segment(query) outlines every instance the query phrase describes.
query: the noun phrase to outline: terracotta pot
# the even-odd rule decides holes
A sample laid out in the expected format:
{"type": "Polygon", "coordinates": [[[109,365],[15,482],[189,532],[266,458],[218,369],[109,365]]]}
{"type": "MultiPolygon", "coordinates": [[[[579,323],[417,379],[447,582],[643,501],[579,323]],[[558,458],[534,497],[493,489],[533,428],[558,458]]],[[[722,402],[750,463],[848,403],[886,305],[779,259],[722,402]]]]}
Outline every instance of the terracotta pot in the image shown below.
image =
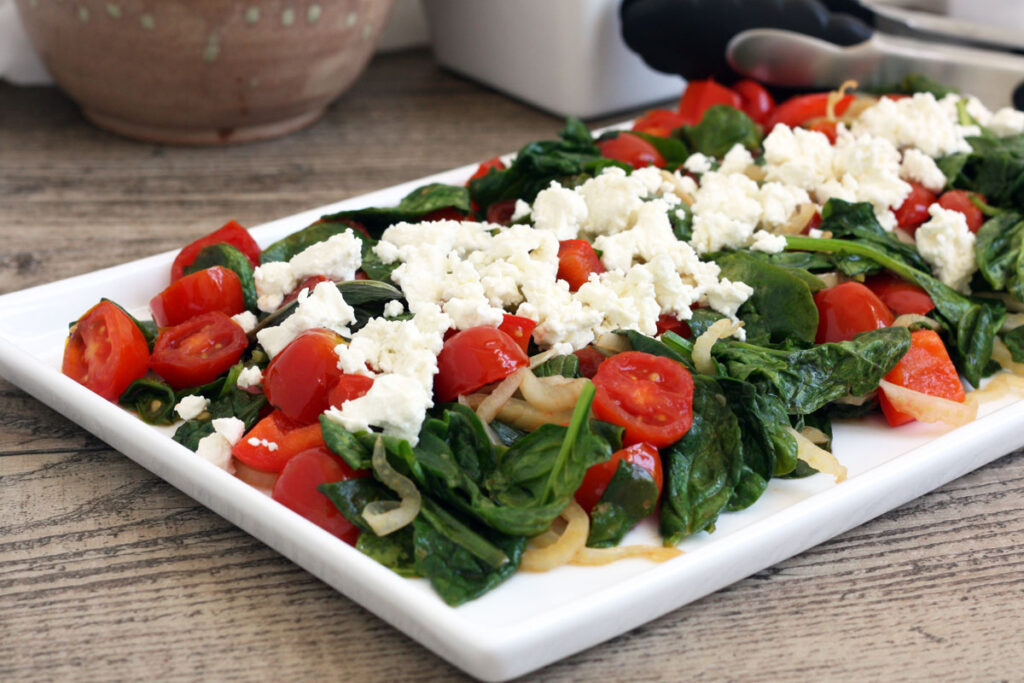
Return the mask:
{"type": "Polygon", "coordinates": [[[253,140],[283,135],[314,122],[329,103],[353,83],[369,60],[394,0],[76,0],[16,0],[28,33],[51,73],[65,92],[81,106],[85,116],[101,127],[133,138],[181,144],[218,144],[253,140]]]}

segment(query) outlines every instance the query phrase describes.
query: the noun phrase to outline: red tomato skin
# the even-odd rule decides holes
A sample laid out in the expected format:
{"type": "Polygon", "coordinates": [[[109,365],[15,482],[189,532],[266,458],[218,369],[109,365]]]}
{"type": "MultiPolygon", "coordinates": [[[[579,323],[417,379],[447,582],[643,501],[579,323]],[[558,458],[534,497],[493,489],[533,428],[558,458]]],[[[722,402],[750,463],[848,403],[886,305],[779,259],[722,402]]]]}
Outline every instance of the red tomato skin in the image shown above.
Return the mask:
{"type": "MultiPolygon", "coordinates": [[[[966,395],[958,374],[939,335],[934,330],[919,330],[911,333],[911,345],[909,350],[894,368],[884,378],[894,384],[927,394],[962,403],[966,395]]],[[[884,389],[880,389],[878,396],[881,409],[889,424],[894,427],[913,421],[912,417],[895,409],[885,395],[884,389]]]]}
{"type": "Polygon", "coordinates": [[[775,106],[774,98],[762,85],[755,81],[748,79],[743,79],[732,85],[732,89],[741,97],[741,108],[752,120],[762,125],[775,106]]]}
{"type": "Polygon", "coordinates": [[[507,334],[516,341],[524,353],[528,353],[530,338],[533,330],[536,326],[537,322],[525,317],[505,314],[502,322],[497,328],[507,334]]]}
{"type": "Polygon", "coordinates": [[[670,137],[673,130],[687,123],[682,115],[675,111],[664,109],[654,109],[647,112],[635,120],[632,127],[633,131],[646,133],[660,137],[670,137]]]}
{"type": "Polygon", "coordinates": [[[366,376],[342,373],[332,387],[329,393],[329,405],[340,408],[345,401],[362,397],[369,391],[374,382],[373,378],[366,376]]]}
{"type": "Polygon", "coordinates": [[[574,351],[579,363],[579,371],[581,376],[591,379],[596,375],[601,364],[606,359],[605,355],[592,346],[588,346],[581,349],[574,351]]]}
{"type": "Polygon", "coordinates": [[[801,232],[803,235],[809,234],[811,230],[820,228],[822,221],[821,216],[819,212],[815,211],[811,218],[801,232]]]}
{"type": "Polygon", "coordinates": [[[711,107],[717,105],[727,105],[741,110],[742,104],[741,96],[729,88],[710,79],[704,80],[690,81],[680,99],[678,110],[684,123],[688,125],[696,125],[701,121],[706,111],[711,107]]]}
{"type": "Polygon", "coordinates": [[[616,137],[603,140],[596,143],[603,157],[627,163],[636,168],[640,168],[652,165],[662,169],[665,165],[665,160],[653,145],[639,136],[622,131],[616,137]]]}
{"type": "Polygon", "coordinates": [[[507,169],[500,157],[494,157],[481,163],[476,170],[466,182],[467,187],[471,181],[484,177],[493,169],[500,171],[507,169]]]}
{"type": "Polygon", "coordinates": [[[512,216],[515,213],[516,199],[508,199],[495,202],[488,206],[486,213],[486,218],[487,222],[502,225],[510,225],[512,216]]]}
{"type": "Polygon", "coordinates": [[[810,130],[824,134],[828,139],[830,144],[834,145],[837,139],[838,133],[837,123],[835,121],[819,120],[808,126],[810,130]]]}
{"type": "Polygon", "coordinates": [[[913,234],[920,225],[929,219],[928,207],[935,202],[937,198],[935,194],[918,183],[912,181],[908,181],[912,188],[910,193],[901,205],[894,211],[899,227],[913,234]]]}
{"type": "Polygon", "coordinates": [[[458,332],[446,340],[438,358],[438,371],[434,383],[435,397],[442,402],[448,402],[490,383],[503,379],[520,368],[528,365],[529,360],[517,341],[500,329],[487,327],[476,327],[458,332]]]}
{"type": "Polygon", "coordinates": [[[557,277],[567,282],[571,291],[576,291],[588,281],[590,275],[604,273],[605,269],[592,246],[586,240],[574,239],[560,242],[558,255],[559,263],[557,277]]]}
{"type": "Polygon", "coordinates": [[[213,311],[218,311],[230,316],[245,311],[245,306],[241,283],[237,275],[229,269],[219,266],[215,266],[185,276],[175,281],[150,301],[150,307],[155,322],[161,327],[178,325],[196,316],[213,311]]]}
{"type": "Polygon", "coordinates": [[[858,333],[890,326],[894,320],[893,314],[871,290],[861,283],[850,281],[814,293],[814,298],[819,314],[819,324],[815,342],[819,344],[851,340],[858,333]]]}
{"type": "MultiPolygon", "coordinates": [[[[769,133],[775,126],[781,123],[793,128],[827,115],[827,105],[829,93],[816,93],[805,95],[795,96],[776,106],[764,122],[765,133],[769,133]]],[[[855,99],[854,95],[844,95],[835,105],[834,110],[835,116],[841,116],[855,99]]]]}
{"type": "Polygon", "coordinates": [[[881,274],[868,277],[865,283],[891,311],[896,316],[910,313],[924,315],[932,311],[935,307],[934,303],[925,290],[916,285],[889,274],[881,274]]]}
{"type": "Polygon", "coordinates": [[[149,347],[141,331],[126,313],[110,301],[102,301],[86,312],[73,327],[66,342],[62,363],[62,372],[95,393],[110,401],[116,401],[132,382],[146,374],[149,364],[149,347]]]}
{"type": "Polygon", "coordinates": [[[687,322],[667,314],[661,314],[656,323],[656,337],[666,332],[672,332],[684,338],[690,338],[692,334],[691,328],[687,322]]]}
{"type": "Polygon", "coordinates": [[[329,407],[329,393],[343,372],[337,368],[338,358],[334,350],[344,340],[337,334],[327,329],[311,329],[300,334],[272,358],[263,375],[263,387],[269,403],[296,422],[306,424],[316,421],[321,413],[329,407]]]}
{"type": "MultiPolygon", "coordinates": [[[[303,289],[309,289],[311,292],[319,283],[332,281],[324,275],[313,275],[303,280],[295,289],[285,296],[279,308],[283,307],[291,302],[296,300],[303,289]]],[[[357,276],[355,279],[359,279],[357,276]]]]}
{"type": "Polygon", "coordinates": [[[172,283],[184,276],[184,268],[192,264],[198,254],[204,247],[220,243],[227,243],[239,249],[248,259],[254,267],[258,266],[261,249],[246,229],[236,222],[232,220],[217,230],[196,240],[183,248],[176,257],[172,265],[171,274],[172,283]]]}
{"type": "Polygon", "coordinates": [[[351,545],[358,539],[359,529],[345,518],[327,497],[316,488],[322,484],[349,480],[370,475],[368,470],[353,470],[344,461],[325,446],[317,446],[298,453],[285,464],[272,490],[272,498],[351,545]]]}
{"type": "Polygon", "coordinates": [[[220,376],[239,360],[248,345],[248,340],[242,328],[222,312],[211,311],[169,328],[162,329],[155,342],[150,360],[149,367],[176,390],[208,383],[220,376]]]}
{"type": "Polygon", "coordinates": [[[608,461],[591,466],[587,471],[581,485],[574,494],[576,500],[585,511],[589,514],[601,498],[619,466],[619,461],[623,460],[647,470],[651,475],[657,487],[659,498],[663,488],[663,469],[660,455],[657,449],[648,443],[638,443],[615,452],[608,461]]]}
{"type": "Polygon", "coordinates": [[[669,359],[641,352],[630,351],[618,354],[607,359],[602,363],[593,379],[596,390],[592,409],[595,417],[625,428],[623,444],[627,446],[645,441],[658,449],[667,446],[682,438],[692,425],[693,379],[689,372],[680,364],[669,359]]]}
{"type": "Polygon", "coordinates": [[[323,439],[319,423],[301,425],[291,420],[279,410],[274,410],[260,421],[233,446],[232,455],[250,467],[261,471],[280,473],[291,458],[303,451],[325,445],[323,439]],[[258,443],[250,443],[251,439],[258,443]]]}
{"type": "Polygon", "coordinates": [[[984,203],[985,199],[982,195],[962,190],[951,190],[942,194],[938,200],[939,205],[945,209],[958,211],[965,216],[969,230],[973,233],[977,233],[979,229],[986,219],[980,209],[971,202],[971,196],[978,196],[984,203]]]}

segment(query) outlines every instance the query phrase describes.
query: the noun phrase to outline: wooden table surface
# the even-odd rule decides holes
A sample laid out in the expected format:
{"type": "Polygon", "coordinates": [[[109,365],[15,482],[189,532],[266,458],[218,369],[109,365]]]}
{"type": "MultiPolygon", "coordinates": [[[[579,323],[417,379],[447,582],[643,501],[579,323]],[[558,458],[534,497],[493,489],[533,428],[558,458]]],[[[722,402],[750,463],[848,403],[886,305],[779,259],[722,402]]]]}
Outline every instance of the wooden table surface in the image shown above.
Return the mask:
{"type": "MultiPolygon", "coordinates": [[[[415,681],[465,678],[458,670],[17,388],[0,378],[0,680],[292,680],[415,681]]],[[[220,149],[173,148],[127,141],[90,127],[70,102],[53,88],[22,89],[0,84],[0,294],[175,248],[233,218],[248,226],[503,152],[557,132],[562,121],[440,70],[423,50],[378,57],[357,84],[313,127],[281,140],[220,149]]],[[[1024,452],[1018,451],[846,534],[630,632],[530,675],[535,680],[910,680],[941,679],[1022,680],[1024,672],[1024,452]]]]}

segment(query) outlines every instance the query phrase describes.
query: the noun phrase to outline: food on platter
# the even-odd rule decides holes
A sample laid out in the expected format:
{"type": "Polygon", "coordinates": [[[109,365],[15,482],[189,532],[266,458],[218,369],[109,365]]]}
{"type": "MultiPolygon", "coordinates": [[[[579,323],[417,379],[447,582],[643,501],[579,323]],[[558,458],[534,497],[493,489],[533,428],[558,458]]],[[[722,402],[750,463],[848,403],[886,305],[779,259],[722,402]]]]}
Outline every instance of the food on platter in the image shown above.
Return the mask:
{"type": "Polygon", "coordinates": [[[404,576],[425,576],[450,605],[477,598],[519,570],[544,571],[567,563],[600,564],[623,556],[667,561],[683,538],[712,531],[719,516],[754,505],[774,477],[823,476],[841,485],[847,470],[832,454],[831,420],[880,413],[894,429],[915,419],[961,425],[976,416],[982,381],[995,374],[992,391],[1018,391],[1024,353],[1023,199],[1014,181],[1024,170],[1024,113],[988,110],[973,98],[929,92],[876,96],[851,90],[800,96],[777,105],[750,80],[729,88],[711,82],[691,84],[676,110],[650,111],[626,129],[594,135],[573,119],[558,139],[527,144],[512,158],[486,161],[464,185],[427,184],[393,205],[334,213],[263,249],[233,222],[181,250],[164,291],[153,292],[149,321],[102,300],[73,326],[64,357],[64,373],[154,424],[177,424],[174,439],[404,576]],[[655,513],[665,546],[621,546],[630,528],[655,513]]]}

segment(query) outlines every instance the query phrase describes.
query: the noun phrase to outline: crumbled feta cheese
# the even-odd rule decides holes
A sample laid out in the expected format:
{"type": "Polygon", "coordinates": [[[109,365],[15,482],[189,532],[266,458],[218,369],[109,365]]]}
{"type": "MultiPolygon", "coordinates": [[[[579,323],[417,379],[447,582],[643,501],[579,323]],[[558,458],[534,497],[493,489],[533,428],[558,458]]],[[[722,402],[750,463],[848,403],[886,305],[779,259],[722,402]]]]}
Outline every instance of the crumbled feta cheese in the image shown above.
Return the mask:
{"type": "Polygon", "coordinates": [[[943,208],[936,203],[929,207],[930,219],[919,227],[915,233],[916,246],[921,255],[933,268],[938,279],[949,286],[963,292],[969,292],[968,284],[972,275],[977,269],[974,246],[976,236],[968,228],[965,216],[960,212],[943,208]]]}
{"type": "Polygon", "coordinates": [[[174,406],[174,411],[184,420],[188,420],[196,418],[206,410],[210,403],[209,399],[199,395],[189,395],[184,397],[174,406]]]}
{"type": "Polygon", "coordinates": [[[340,407],[332,407],[325,411],[326,417],[352,432],[369,431],[370,427],[378,427],[387,435],[404,439],[414,446],[418,443],[418,434],[428,408],[432,406],[431,391],[412,378],[397,374],[384,374],[376,377],[372,386],[364,396],[344,402],[340,407]]]}
{"type": "Polygon", "coordinates": [[[238,377],[236,383],[237,388],[246,389],[252,387],[259,386],[262,381],[262,372],[258,366],[244,367],[238,377]]]}
{"type": "Polygon", "coordinates": [[[391,300],[386,303],[384,307],[384,315],[387,317],[396,317],[402,315],[405,310],[404,304],[399,300],[391,300]]]}
{"type": "Polygon", "coordinates": [[[353,335],[350,343],[337,346],[335,352],[339,357],[338,366],[345,373],[372,376],[376,373],[388,373],[401,375],[415,380],[429,392],[433,382],[433,377],[437,371],[437,356],[443,345],[443,336],[451,320],[435,308],[428,307],[413,316],[412,320],[388,320],[377,318],[371,320],[353,335]]]}
{"type": "Polygon", "coordinates": [[[257,267],[254,271],[254,279],[258,297],[257,304],[260,311],[269,312],[276,310],[281,304],[285,296],[294,290],[298,283],[288,262],[279,261],[267,263],[257,267]]]}
{"type": "Polygon", "coordinates": [[[833,177],[833,149],[829,140],[823,133],[798,128],[792,129],[785,125],[778,125],[763,139],[765,179],[812,192],[833,177]]]}
{"type": "Polygon", "coordinates": [[[976,126],[962,126],[958,123],[956,103],[960,98],[956,95],[950,95],[939,101],[930,93],[917,93],[912,96],[898,99],[880,98],[877,103],[862,112],[854,122],[852,128],[855,134],[868,133],[873,136],[884,138],[897,147],[916,147],[929,156],[937,158],[958,152],[969,152],[971,148],[965,137],[981,133],[976,126]]]}
{"type": "Polygon", "coordinates": [[[752,241],[750,245],[750,249],[756,251],[761,251],[767,253],[778,253],[784,251],[787,243],[786,238],[782,235],[777,235],[763,230],[759,230],[754,233],[752,241]]]}
{"type": "Polygon", "coordinates": [[[653,275],[648,269],[636,265],[626,273],[613,270],[594,276],[580,287],[574,298],[585,306],[600,312],[602,319],[593,329],[595,337],[617,329],[637,330],[646,335],[653,336],[657,333],[657,322],[661,309],[657,301],[653,275]]]}
{"type": "Polygon", "coordinates": [[[513,213],[510,219],[513,223],[522,221],[530,217],[532,213],[532,209],[530,204],[521,199],[516,199],[513,213]]]}
{"type": "Polygon", "coordinates": [[[330,329],[344,336],[350,335],[348,325],[355,321],[354,309],[346,303],[342,295],[333,282],[320,282],[311,292],[304,290],[298,295],[298,305],[294,313],[287,318],[278,326],[266,328],[257,333],[257,339],[271,359],[300,334],[308,329],[321,328],[330,329]]]}
{"type": "Polygon", "coordinates": [[[216,418],[212,420],[212,425],[215,433],[219,434],[224,437],[229,444],[233,446],[241,439],[245,431],[245,425],[243,421],[235,417],[229,417],[225,418],[216,418]]]}
{"type": "Polygon", "coordinates": [[[314,243],[291,259],[289,264],[297,281],[316,275],[322,275],[333,281],[351,281],[362,264],[361,254],[362,242],[351,230],[346,230],[323,241],[314,243]]]}
{"type": "Polygon", "coordinates": [[[708,172],[702,177],[700,186],[691,209],[693,213],[693,231],[690,243],[699,254],[747,246],[762,215],[758,184],[744,174],[725,174],[718,172],[708,172]]]}
{"type": "Polygon", "coordinates": [[[908,148],[904,150],[900,170],[900,178],[916,182],[932,192],[938,193],[945,187],[947,180],[945,174],[941,171],[932,158],[915,148],[908,148]]]}
{"type": "Polygon", "coordinates": [[[691,155],[684,161],[684,168],[689,172],[700,175],[711,171],[713,167],[712,163],[713,159],[699,152],[691,155]]]}
{"type": "Polygon", "coordinates": [[[1024,131],[1024,112],[1008,107],[997,110],[985,124],[996,136],[1002,137],[1018,135],[1024,131]]]}
{"type": "Polygon", "coordinates": [[[244,311],[230,317],[234,322],[239,325],[246,334],[250,333],[256,326],[258,321],[256,316],[250,311],[244,311]]]}
{"type": "Polygon", "coordinates": [[[215,432],[204,437],[198,442],[196,452],[198,456],[220,468],[230,473],[234,473],[234,467],[232,463],[232,446],[223,435],[215,432]]]}
{"type": "Polygon", "coordinates": [[[558,183],[553,181],[549,187],[539,192],[533,204],[532,215],[534,226],[538,229],[552,232],[558,240],[577,239],[580,224],[586,220],[588,212],[585,200],[575,191],[561,187],[558,183]]]}
{"type": "Polygon", "coordinates": [[[617,167],[608,167],[599,175],[584,182],[577,190],[587,203],[588,215],[581,225],[583,230],[593,235],[613,234],[626,229],[632,224],[637,209],[642,205],[647,194],[647,189],[643,182],[626,174],[624,170],[617,167]]]}
{"type": "Polygon", "coordinates": [[[726,154],[723,158],[719,168],[719,172],[727,174],[734,173],[741,173],[754,163],[751,153],[740,143],[736,143],[726,154]]]}
{"type": "Polygon", "coordinates": [[[811,202],[810,198],[806,190],[773,182],[765,182],[760,187],[757,198],[761,205],[761,214],[759,225],[770,232],[774,232],[789,222],[798,208],[811,202]]]}
{"type": "Polygon", "coordinates": [[[722,277],[720,283],[707,289],[707,300],[711,308],[734,319],[738,309],[753,293],[753,288],[745,283],[741,282],[734,282],[722,277]]]}

